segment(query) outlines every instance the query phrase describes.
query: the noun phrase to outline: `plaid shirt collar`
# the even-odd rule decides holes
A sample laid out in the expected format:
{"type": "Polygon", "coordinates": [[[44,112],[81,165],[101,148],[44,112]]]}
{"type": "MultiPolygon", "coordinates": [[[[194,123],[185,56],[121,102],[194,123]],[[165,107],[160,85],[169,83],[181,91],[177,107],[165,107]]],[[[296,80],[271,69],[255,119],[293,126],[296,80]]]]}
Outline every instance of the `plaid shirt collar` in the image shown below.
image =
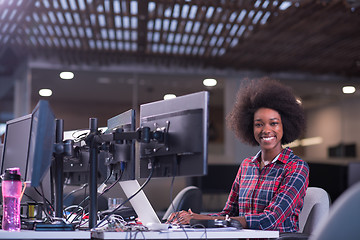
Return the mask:
{"type": "MultiPolygon", "coordinates": [[[[275,163],[278,160],[283,163],[287,163],[287,159],[289,158],[289,154],[293,151],[287,147],[281,151],[272,161],[271,163],[275,163]]],[[[253,157],[252,162],[254,162],[255,163],[261,155],[261,150],[253,157]]]]}

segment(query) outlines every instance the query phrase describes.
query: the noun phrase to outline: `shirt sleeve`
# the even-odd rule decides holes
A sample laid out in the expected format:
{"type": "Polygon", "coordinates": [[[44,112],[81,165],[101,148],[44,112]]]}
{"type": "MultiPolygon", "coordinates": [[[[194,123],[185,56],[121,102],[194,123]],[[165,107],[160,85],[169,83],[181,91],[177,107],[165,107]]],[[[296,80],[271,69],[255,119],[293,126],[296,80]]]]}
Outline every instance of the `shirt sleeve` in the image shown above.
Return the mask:
{"type": "Polygon", "coordinates": [[[298,216],[302,208],[303,204],[303,199],[305,195],[308,184],[309,168],[306,162],[299,160],[289,166],[285,166],[287,171],[285,176],[280,186],[278,192],[274,196],[267,207],[266,207],[262,213],[256,214],[251,214],[245,215],[248,227],[252,229],[277,229],[280,224],[284,222],[286,218],[290,217],[292,214],[296,217],[298,216]],[[295,210],[296,214],[293,214],[295,210]]]}

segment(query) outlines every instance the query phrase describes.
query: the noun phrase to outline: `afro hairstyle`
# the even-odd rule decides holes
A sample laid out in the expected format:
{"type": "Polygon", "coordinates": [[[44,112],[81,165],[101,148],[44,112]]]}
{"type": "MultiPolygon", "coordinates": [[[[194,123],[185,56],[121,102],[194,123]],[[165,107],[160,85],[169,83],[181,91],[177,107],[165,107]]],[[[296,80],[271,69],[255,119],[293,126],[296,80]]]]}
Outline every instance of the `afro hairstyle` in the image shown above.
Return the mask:
{"type": "Polygon", "coordinates": [[[254,115],[257,110],[261,108],[269,108],[275,110],[280,114],[283,126],[283,137],[281,140],[281,144],[287,144],[292,142],[298,138],[305,129],[305,118],[303,109],[290,88],[273,79],[266,77],[263,78],[250,80],[245,78],[237,94],[236,100],[232,110],[228,115],[226,119],[228,127],[232,130],[238,138],[244,142],[257,147],[259,145],[254,136],[253,127],[254,115]]]}

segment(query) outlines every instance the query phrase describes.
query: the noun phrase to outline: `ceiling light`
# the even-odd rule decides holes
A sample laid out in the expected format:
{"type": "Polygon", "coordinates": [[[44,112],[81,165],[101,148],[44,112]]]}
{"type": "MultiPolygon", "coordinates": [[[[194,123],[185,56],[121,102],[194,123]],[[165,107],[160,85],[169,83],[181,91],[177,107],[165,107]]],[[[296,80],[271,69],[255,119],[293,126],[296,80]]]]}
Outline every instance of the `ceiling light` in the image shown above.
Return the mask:
{"type": "Polygon", "coordinates": [[[72,72],[61,72],[60,74],[60,78],[66,80],[70,80],[74,78],[74,73],[72,72]]]}
{"type": "Polygon", "coordinates": [[[174,94],[168,94],[164,95],[163,99],[166,100],[174,98],[176,98],[176,95],[174,94]]]}
{"type": "Polygon", "coordinates": [[[313,137],[311,138],[305,138],[301,140],[301,146],[308,146],[320,144],[323,142],[323,138],[321,137],[313,137]]]}
{"type": "Polygon", "coordinates": [[[303,147],[315,145],[323,143],[323,138],[321,137],[314,137],[310,138],[305,138],[300,140],[298,139],[288,144],[284,145],[284,147],[288,147],[293,148],[301,146],[303,146],[303,147]]]}
{"type": "Polygon", "coordinates": [[[296,98],[296,102],[300,105],[302,105],[302,99],[300,98],[296,98]]]}
{"type": "Polygon", "coordinates": [[[346,94],[351,94],[355,92],[356,90],[357,89],[353,86],[344,86],[342,89],[343,93],[346,94]]]}
{"type": "Polygon", "coordinates": [[[39,91],[39,95],[43,97],[48,97],[52,95],[52,90],[50,89],[40,89],[39,91]]]}
{"type": "Polygon", "coordinates": [[[301,144],[300,140],[296,140],[288,144],[284,145],[284,147],[295,148],[295,147],[299,147],[301,144]]]}
{"type": "Polygon", "coordinates": [[[209,79],[204,79],[203,81],[203,85],[207,86],[208,87],[212,87],[217,85],[217,80],[215,79],[207,78],[209,79]]]}

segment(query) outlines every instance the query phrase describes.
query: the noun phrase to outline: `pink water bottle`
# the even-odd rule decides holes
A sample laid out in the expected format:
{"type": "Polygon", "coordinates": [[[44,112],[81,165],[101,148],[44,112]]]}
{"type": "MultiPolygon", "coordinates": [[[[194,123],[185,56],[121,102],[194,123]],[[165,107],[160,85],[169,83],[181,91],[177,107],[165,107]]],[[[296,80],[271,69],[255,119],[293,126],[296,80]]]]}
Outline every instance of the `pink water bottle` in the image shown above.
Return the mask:
{"type": "Polygon", "coordinates": [[[22,186],[20,173],[19,168],[10,168],[5,170],[5,174],[3,176],[2,186],[3,206],[3,214],[2,229],[9,231],[19,231],[21,227],[20,211],[21,191],[22,186]]]}

